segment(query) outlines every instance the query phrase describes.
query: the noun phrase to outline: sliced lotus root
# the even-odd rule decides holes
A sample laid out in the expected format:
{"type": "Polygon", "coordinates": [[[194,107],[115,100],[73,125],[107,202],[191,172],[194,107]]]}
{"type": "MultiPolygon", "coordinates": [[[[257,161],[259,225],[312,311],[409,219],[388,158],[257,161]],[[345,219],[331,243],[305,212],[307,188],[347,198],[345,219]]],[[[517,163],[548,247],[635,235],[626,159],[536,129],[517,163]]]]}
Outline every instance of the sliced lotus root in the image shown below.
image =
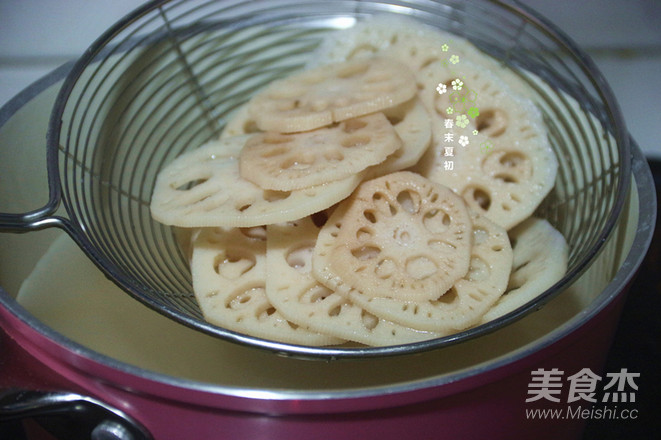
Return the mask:
{"type": "Polygon", "coordinates": [[[479,322],[484,313],[496,302],[506,289],[512,265],[512,250],[507,233],[504,229],[480,215],[472,213],[473,230],[470,267],[467,274],[453,285],[450,289],[433,300],[413,302],[380,297],[368,298],[353,291],[348,295],[350,300],[376,316],[418,329],[449,334],[465,329],[479,322]]]}
{"type": "Polygon", "coordinates": [[[382,297],[411,301],[436,299],[467,273],[469,267],[471,222],[465,202],[448,188],[430,181],[415,173],[402,171],[362,183],[350,198],[340,203],[328,222],[321,230],[314,254],[313,267],[315,278],[344,296],[350,291],[356,291],[367,298],[382,297]]]}
{"type": "Polygon", "coordinates": [[[558,166],[556,157],[550,146],[539,112],[531,101],[515,96],[503,82],[482,68],[468,63],[463,63],[453,73],[445,66],[438,64],[428,66],[420,76],[427,77],[420,93],[431,115],[433,135],[432,145],[414,169],[424,176],[449,187],[463,196],[471,207],[508,230],[531,215],[554,185],[558,166]],[[474,106],[480,113],[473,119],[463,116],[469,121],[468,126],[447,128],[444,124],[447,119],[453,119],[452,114],[447,114],[447,107],[453,105],[467,112],[474,106]],[[449,93],[439,95],[434,88],[439,81],[448,81],[459,74],[462,78],[463,88],[454,99],[449,93]],[[448,145],[454,149],[451,159],[445,155],[445,149],[448,145]],[[445,165],[448,160],[452,160],[453,166],[449,171],[445,165]],[[462,145],[458,142],[461,136],[469,144],[462,145]],[[445,137],[449,132],[452,142],[445,137]],[[478,134],[472,134],[473,130],[478,130],[478,134]]]}
{"type": "Polygon", "coordinates": [[[364,180],[366,180],[405,169],[410,167],[417,163],[431,144],[432,133],[429,115],[421,101],[417,98],[383,111],[384,114],[394,127],[396,132],[402,141],[402,146],[382,163],[371,167],[365,172],[364,180]]]}
{"type": "Polygon", "coordinates": [[[209,143],[197,149],[184,153],[160,171],[157,178],[150,206],[153,218],[165,224],[183,227],[250,227],[298,219],[332,206],[349,195],[360,182],[361,176],[357,175],[325,184],[299,190],[287,191],[265,190],[240,176],[239,155],[247,136],[238,136],[209,143]]]}
{"type": "MultiPolygon", "coordinates": [[[[423,68],[417,76],[419,95],[430,113],[444,119],[454,119],[461,114],[468,115],[465,131],[469,132],[476,129],[483,134],[493,139],[500,137],[508,131],[515,136],[520,136],[521,126],[536,125],[535,129],[544,131],[540,113],[532,101],[527,98],[518,87],[516,92],[508,83],[513,81],[506,81],[492,70],[470,60],[466,60],[456,65],[451,65],[435,62],[423,68]]],[[[496,71],[501,73],[503,68],[496,71]]]]}
{"type": "Polygon", "coordinates": [[[404,344],[438,337],[440,334],[412,329],[379,318],[355,305],[342,296],[330,290],[315,279],[311,272],[311,259],[319,228],[310,217],[297,221],[267,226],[267,272],[268,280],[266,293],[269,300],[284,317],[303,328],[367,345],[378,346],[404,344]]]}
{"type": "Polygon", "coordinates": [[[562,234],[554,228],[545,220],[531,217],[510,231],[510,235],[513,245],[513,265],[512,272],[506,292],[483,317],[483,322],[491,321],[519,308],[535,298],[552,286],[563,277],[567,270],[568,252],[568,246],[562,234]]]}
{"type": "Polygon", "coordinates": [[[293,324],[282,316],[268,300],[265,293],[266,287],[266,238],[264,234],[254,234],[238,228],[207,228],[200,231],[195,237],[191,267],[194,293],[206,320],[215,325],[234,331],[257,337],[289,343],[316,346],[334,344],[342,341],[335,338],[306,330],[293,324]]]}
{"type": "Polygon", "coordinates": [[[234,112],[232,114],[221,132],[220,139],[223,139],[231,137],[257,133],[260,132],[253,118],[250,117],[247,104],[243,104],[234,112]]]}
{"type": "Polygon", "coordinates": [[[389,121],[381,112],[343,121],[334,125],[305,132],[284,134],[272,132],[253,135],[247,141],[240,155],[240,168],[241,176],[263,188],[281,191],[288,191],[322,184],[349,177],[362,171],[367,167],[381,163],[390,155],[402,147],[402,141],[389,121]]]}
{"type": "MultiPolygon", "coordinates": [[[[382,111],[394,127],[402,142],[402,146],[383,162],[370,168],[364,179],[369,179],[405,169],[417,163],[431,144],[432,133],[429,115],[425,107],[417,97],[408,101],[382,111]]],[[[220,137],[222,139],[233,136],[255,133],[259,131],[256,127],[254,120],[248,116],[248,108],[245,104],[239,109],[226,125],[220,137]]]]}
{"type": "Polygon", "coordinates": [[[382,15],[371,17],[339,32],[331,33],[314,52],[308,66],[317,66],[324,63],[358,59],[380,55],[392,57],[402,62],[415,72],[433,62],[442,61],[449,62],[451,56],[456,55],[462,62],[465,57],[492,60],[478,50],[464,39],[410,18],[390,15],[382,15]]]}
{"type": "Polygon", "coordinates": [[[275,81],[264,90],[251,99],[249,106],[249,114],[256,122],[258,129],[286,133],[311,130],[345,120],[380,111],[411,99],[417,91],[413,74],[406,65],[391,59],[380,57],[375,57],[367,60],[357,60],[327,65],[297,73],[284,79],[275,81]]]}

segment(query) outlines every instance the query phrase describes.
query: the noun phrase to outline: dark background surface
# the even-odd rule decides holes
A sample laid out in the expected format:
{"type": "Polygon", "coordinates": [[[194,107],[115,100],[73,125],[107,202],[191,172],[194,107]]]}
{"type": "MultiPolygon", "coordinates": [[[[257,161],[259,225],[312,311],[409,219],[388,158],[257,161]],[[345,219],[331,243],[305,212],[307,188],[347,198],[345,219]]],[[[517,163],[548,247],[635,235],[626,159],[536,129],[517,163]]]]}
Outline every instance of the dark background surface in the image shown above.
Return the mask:
{"type": "MultiPolygon", "coordinates": [[[[661,160],[648,160],[654,177],[657,196],[657,211],[656,228],[651,246],[627,297],[618,329],[604,369],[604,374],[618,372],[623,368],[633,373],[641,373],[637,380],[636,403],[629,403],[626,407],[637,410],[637,418],[633,420],[589,420],[584,435],[584,440],[661,440],[661,223],[658,206],[661,198],[661,160]]],[[[601,396],[596,397],[601,401],[601,396]]],[[[620,408],[625,408],[623,403],[620,408]]]]}

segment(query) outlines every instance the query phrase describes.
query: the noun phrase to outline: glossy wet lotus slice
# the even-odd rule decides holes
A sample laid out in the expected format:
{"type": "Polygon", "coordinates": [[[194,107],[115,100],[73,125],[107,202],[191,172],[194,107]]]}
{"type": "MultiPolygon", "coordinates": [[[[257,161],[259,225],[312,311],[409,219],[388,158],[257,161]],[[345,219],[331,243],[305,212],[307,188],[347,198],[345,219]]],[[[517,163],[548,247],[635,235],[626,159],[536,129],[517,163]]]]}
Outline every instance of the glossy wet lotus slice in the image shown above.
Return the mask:
{"type": "Polygon", "coordinates": [[[364,178],[366,180],[406,169],[417,163],[431,145],[432,131],[429,115],[421,101],[416,98],[388,109],[383,112],[391,123],[402,142],[402,146],[383,162],[366,170],[364,178]]]}
{"type": "Polygon", "coordinates": [[[184,153],[164,168],[158,175],[150,207],[154,219],[165,224],[183,227],[250,227],[298,219],[327,208],[346,198],[360,182],[361,176],[357,175],[325,184],[299,190],[283,191],[265,190],[240,176],[239,161],[240,152],[248,137],[238,136],[208,143],[197,149],[184,153]]]}
{"type": "Polygon", "coordinates": [[[402,147],[402,141],[389,121],[381,112],[343,121],[337,124],[305,132],[285,134],[274,132],[255,134],[248,139],[240,154],[240,168],[241,176],[263,188],[281,191],[287,191],[319,185],[349,177],[362,171],[368,167],[382,162],[393,153],[402,147]]]}
{"type": "Polygon", "coordinates": [[[351,290],[367,298],[384,297],[407,301],[430,300],[438,298],[468,272],[470,258],[470,237],[472,225],[465,202],[448,188],[430,181],[415,173],[402,171],[364,182],[357,189],[352,196],[341,203],[321,231],[313,256],[313,273],[319,281],[346,297],[351,290]]]}
{"type": "Polygon", "coordinates": [[[260,130],[287,133],[311,130],[349,119],[380,111],[411,99],[416,93],[415,77],[406,65],[388,58],[375,57],[368,59],[335,63],[303,71],[273,82],[264,90],[251,99],[248,110],[260,130]]]}
{"type": "Polygon", "coordinates": [[[419,77],[421,98],[430,113],[434,136],[431,147],[415,168],[421,174],[452,189],[463,196],[471,207],[508,230],[530,216],[553,187],[558,165],[539,112],[532,102],[514,93],[504,82],[481,66],[464,62],[452,68],[436,63],[424,68],[419,77]],[[436,86],[440,83],[448,84],[448,92],[441,94],[437,93],[436,86]],[[461,80],[461,90],[453,90],[451,83],[457,79],[461,80]],[[445,151],[448,146],[453,148],[453,156],[448,158],[445,151]],[[453,162],[452,170],[445,167],[448,160],[453,162]],[[456,121],[461,117],[464,126],[459,126],[456,121]],[[451,127],[445,125],[449,119],[451,127]],[[458,142],[463,137],[463,143],[458,142]]]}
{"type": "Polygon", "coordinates": [[[250,117],[247,103],[237,108],[229,117],[219,137],[221,139],[249,134],[253,134],[261,132],[258,128],[254,119],[250,117]]]}
{"type": "Polygon", "coordinates": [[[379,318],[329,289],[314,278],[311,272],[311,259],[319,228],[310,217],[296,221],[267,226],[267,272],[268,280],[266,293],[269,300],[284,317],[303,328],[371,346],[396,345],[430,339],[441,335],[432,332],[416,330],[379,318]]]}
{"type": "Polygon", "coordinates": [[[315,51],[308,65],[315,66],[325,63],[359,59],[382,55],[396,59],[407,65],[414,73],[433,62],[444,62],[449,63],[452,56],[457,56],[453,60],[462,60],[469,56],[471,60],[488,58],[464,39],[425,24],[419,21],[401,16],[388,16],[383,15],[370,17],[341,32],[334,33],[324,40],[315,51]]]}
{"type": "Polygon", "coordinates": [[[195,296],[206,320],[211,323],[227,329],[257,337],[291,343],[317,346],[340,343],[339,339],[306,330],[295,325],[282,316],[268,300],[265,293],[267,280],[266,255],[266,234],[257,234],[237,228],[226,229],[220,228],[206,228],[196,233],[192,251],[191,271],[195,296]]]}
{"type": "Polygon", "coordinates": [[[534,299],[562,278],[567,270],[568,246],[562,234],[554,228],[546,220],[531,217],[510,231],[510,236],[513,243],[513,267],[507,291],[483,317],[483,322],[491,321],[512,311],[534,299]]]}
{"type": "MultiPolygon", "coordinates": [[[[426,108],[417,97],[398,105],[387,109],[382,112],[393,126],[402,143],[401,147],[380,164],[370,167],[363,178],[368,179],[405,169],[416,164],[431,145],[432,134],[431,121],[426,108]]],[[[237,110],[227,123],[221,135],[221,139],[239,135],[252,134],[259,132],[254,121],[248,114],[247,104],[237,110]]]]}
{"type": "Polygon", "coordinates": [[[470,267],[467,274],[453,285],[449,290],[433,300],[413,302],[380,297],[368,298],[351,291],[349,298],[355,303],[376,316],[418,329],[449,334],[465,329],[479,322],[481,318],[500,297],[506,289],[512,265],[512,251],[507,233],[504,229],[480,215],[473,213],[472,218],[473,225],[470,267]]]}

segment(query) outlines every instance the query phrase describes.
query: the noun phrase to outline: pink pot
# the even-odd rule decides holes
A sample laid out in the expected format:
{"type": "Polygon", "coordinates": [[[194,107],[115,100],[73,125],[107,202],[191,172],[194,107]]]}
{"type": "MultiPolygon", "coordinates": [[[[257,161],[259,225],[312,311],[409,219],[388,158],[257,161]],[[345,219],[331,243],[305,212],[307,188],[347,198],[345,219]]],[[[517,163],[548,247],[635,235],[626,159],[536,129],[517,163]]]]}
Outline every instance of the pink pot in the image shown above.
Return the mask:
{"type": "Polygon", "coordinates": [[[350,439],[381,438],[385,439],[414,438],[455,439],[508,438],[564,439],[580,438],[585,420],[526,419],[526,411],[540,406],[525,402],[532,371],[539,368],[572,371],[588,368],[596,372],[601,371],[617,321],[624,294],[621,290],[605,299],[593,315],[563,334],[555,335],[521,356],[496,362],[484,369],[477,369],[445,378],[430,378],[419,383],[396,385],[373,390],[291,393],[266,392],[261,397],[258,390],[230,390],[155,374],[107,359],[62,338],[30,319],[16,306],[14,312],[6,307],[1,309],[3,360],[0,366],[0,387],[73,392],[91,397],[124,412],[131,420],[118,419],[128,431],[134,430],[137,438],[176,439],[206,438],[229,439],[343,438],[350,439]],[[131,422],[146,429],[145,434],[132,426],[131,422]]]}

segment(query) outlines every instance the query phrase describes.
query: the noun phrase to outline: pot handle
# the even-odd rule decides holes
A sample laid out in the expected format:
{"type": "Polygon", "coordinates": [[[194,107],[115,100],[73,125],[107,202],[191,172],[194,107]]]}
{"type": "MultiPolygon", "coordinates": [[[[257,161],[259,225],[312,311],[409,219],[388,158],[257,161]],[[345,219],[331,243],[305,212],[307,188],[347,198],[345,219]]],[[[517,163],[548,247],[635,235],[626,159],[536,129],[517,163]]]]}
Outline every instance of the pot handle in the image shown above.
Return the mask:
{"type": "Polygon", "coordinates": [[[123,412],[111,406],[90,397],[68,392],[9,390],[0,394],[0,429],[5,422],[13,422],[28,418],[33,418],[48,431],[59,439],[123,440],[152,440],[151,436],[147,430],[135,420],[123,412]]]}
{"type": "Polygon", "coordinates": [[[51,195],[49,202],[43,207],[30,212],[20,213],[8,213],[0,212],[0,232],[26,232],[43,229],[51,227],[59,227],[63,229],[68,229],[68,220],[54,215],[59,205],[59,197],[51,195]]]}

